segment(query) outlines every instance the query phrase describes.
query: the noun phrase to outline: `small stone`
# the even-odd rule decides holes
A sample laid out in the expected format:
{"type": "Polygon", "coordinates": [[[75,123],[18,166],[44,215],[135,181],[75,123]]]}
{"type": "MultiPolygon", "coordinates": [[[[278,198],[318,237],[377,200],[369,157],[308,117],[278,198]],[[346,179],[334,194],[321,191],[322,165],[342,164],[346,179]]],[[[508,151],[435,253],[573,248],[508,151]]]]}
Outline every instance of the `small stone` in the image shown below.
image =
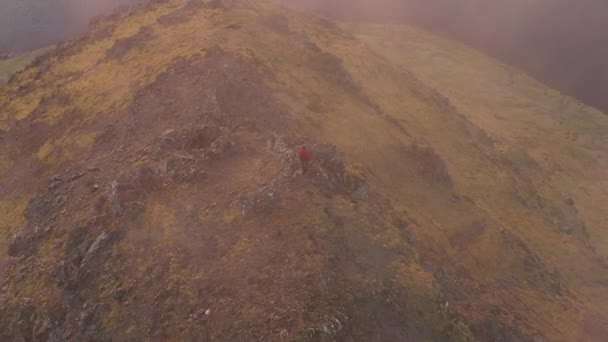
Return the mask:
{"type": "Polygon", "coordinates": [[[63,184],[63,181],[57,176],[53,176],[50,181],[48,186],[48,190],[51,191],[56,189],[63,184]]]}
{"type": "Polygon", "coordinates": [[[205,315],[208,316],[209,316],[211,312],[210,309],[208,309],[205,311],[205,315]]]}
{"type": "Polygon", "coordinates": [[[82,267],[86,266],[89,261],[94,257],[98,250],[106,240],[108,238],[109,234],[105,232],[102,232],[98,237],[91,245],[88,249],[81,263],[81,267],[82,267]]]}
{"type": "Polygon", "coordinates": [[[55,199],[55,203],[59,206],[60,206],[66,203],[67,199],[67,197],[65,196],[57,196],[55,199]]]}
{"type": "Polygon", "coordinates": [[[85,174],[84,172],[80,172],[75,174],[69,178],[69,181],[73,181],[78,179],[84,176],[85,174]]]}

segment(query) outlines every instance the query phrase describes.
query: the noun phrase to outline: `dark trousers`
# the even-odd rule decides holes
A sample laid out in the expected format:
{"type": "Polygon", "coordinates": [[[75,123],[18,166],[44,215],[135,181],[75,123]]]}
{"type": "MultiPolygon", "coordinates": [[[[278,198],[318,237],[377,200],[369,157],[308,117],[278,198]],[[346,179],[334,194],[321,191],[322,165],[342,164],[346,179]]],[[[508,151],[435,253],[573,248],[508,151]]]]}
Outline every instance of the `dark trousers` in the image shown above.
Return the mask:
{"type": "Polygon", "coordinates": [[[301,159],[301,166],[303,173],[307,172],[308,168],[309,161],[305,160],[306,159],[301,159]]]}

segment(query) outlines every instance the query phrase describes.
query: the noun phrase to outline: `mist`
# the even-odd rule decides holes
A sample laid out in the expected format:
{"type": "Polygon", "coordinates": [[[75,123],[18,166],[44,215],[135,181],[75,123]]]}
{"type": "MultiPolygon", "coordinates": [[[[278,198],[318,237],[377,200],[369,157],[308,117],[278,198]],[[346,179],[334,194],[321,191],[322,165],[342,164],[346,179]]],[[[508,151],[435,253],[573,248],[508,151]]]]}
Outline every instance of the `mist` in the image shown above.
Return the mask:
{"type": "Polygon", "coordinates": [[[587,103],[608,111],[608,97],[605,90],[608,86],[608,1],[598,0],[508,0],[330,0],[285,0],[285,3],[296,7],[315,10],[329,16],[345,20],[361,20],[398,22],[418,25],[430,31],[448,38],[458,40],[484,51],[508,64],[518,67],[545,83],[587,103]]]}
{"type": "MultiPolygon", "coordinates": [[[[525,71],[547,84],[579,99],[586,103],[608,111],[608,98],[604,89],[608,88],[608,1],[600,0],[493,0],[282,0],[286,5],[316,11],[338,19],[395,22],[415,24],[442,36],[464,42],[525,71]]],[[[131,5],[145,0],[3,0],[0,16],[0,54],[15,54],[53,44],[85,31],[91,19],[126,5],[131,5]]]]}
{"type": "Polygon", "coordinates": [[[79,33],[86,31],[89,21],[96,16],[106,14],[123,6],[135,4],[146,0],[2,0],[2,6],[0,10],[0,54],[15,54],[43,47],[68,39],[79,33]]]}

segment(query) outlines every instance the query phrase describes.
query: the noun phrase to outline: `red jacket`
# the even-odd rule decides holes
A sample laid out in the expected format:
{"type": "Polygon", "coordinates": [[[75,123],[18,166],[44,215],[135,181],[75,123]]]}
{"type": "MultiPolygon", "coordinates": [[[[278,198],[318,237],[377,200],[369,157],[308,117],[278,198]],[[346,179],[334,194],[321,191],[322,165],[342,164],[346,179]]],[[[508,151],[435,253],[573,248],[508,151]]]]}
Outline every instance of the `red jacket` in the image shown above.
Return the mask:
{"type": "Polygon", "coordinates": [[[306,149],[302,148],[301,150],[300,148],[299,154],[298,152],[300,160],[305,161],[309,161],[312,159],[312,155],[311,152],[306,149]]]}

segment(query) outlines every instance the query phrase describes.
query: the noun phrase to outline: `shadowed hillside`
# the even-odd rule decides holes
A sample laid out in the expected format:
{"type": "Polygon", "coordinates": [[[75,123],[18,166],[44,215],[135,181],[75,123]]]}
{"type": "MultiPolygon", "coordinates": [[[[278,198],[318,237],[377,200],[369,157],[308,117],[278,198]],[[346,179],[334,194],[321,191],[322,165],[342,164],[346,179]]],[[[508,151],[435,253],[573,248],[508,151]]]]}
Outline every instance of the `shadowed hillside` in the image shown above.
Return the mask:
{"type": "Polygon", "coordinates": [[[223,340],[488,341],[600,341],[607,332],[608,235],[606,231],[608,196],[608,117],[537,83],[519,72],[468,48],[406,26],[340,24],[261,1],[192,1],[170,0],[123,12],[97,22],[82,39],[62,44],[0,86],[0,336],[2,340],[111,340],[182,339],[223,340]],[[302,174],[295,151],[306,144],[315,156],[308,173],[302,174]]]}

